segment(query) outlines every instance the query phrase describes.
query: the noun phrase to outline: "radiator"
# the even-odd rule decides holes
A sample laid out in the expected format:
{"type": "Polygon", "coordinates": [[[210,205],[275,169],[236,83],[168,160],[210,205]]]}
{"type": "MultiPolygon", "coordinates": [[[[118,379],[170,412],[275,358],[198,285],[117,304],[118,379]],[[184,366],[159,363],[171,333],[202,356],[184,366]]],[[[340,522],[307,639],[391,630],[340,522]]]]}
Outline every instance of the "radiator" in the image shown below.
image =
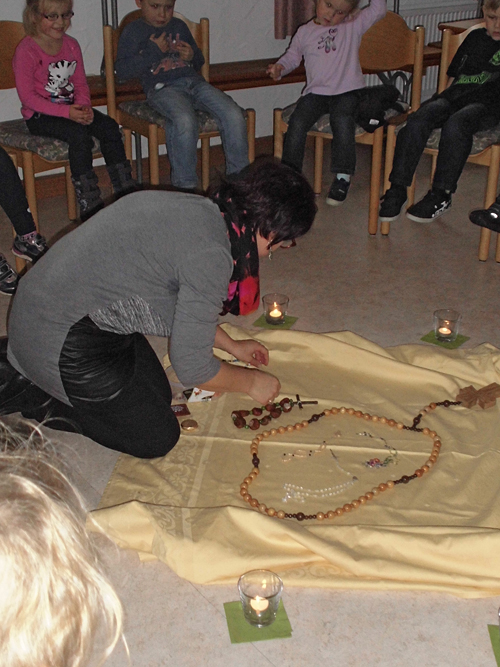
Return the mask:
{"type": "MultiPolygon", "coordinates": [[[[425,43],[440,41],[441,37],[441,32],[438,27],[438,23],[445,22],[463,20],[477,17],[478,13],[477,4],[468,9],[446,11],[439,7],[422,14],[409,15],[404,17],[409,27],[413,29],[416,25],[423,25],[425,29],[425,43]]],[[[439,67],[429,67],[423,79],[422,92],[422,100],[428,99],[437,89],[439,67]]],[[[366,85],[370,86],[380,84],[380,81],[376,75],[368,75],[365,77],[366,85]]]]}

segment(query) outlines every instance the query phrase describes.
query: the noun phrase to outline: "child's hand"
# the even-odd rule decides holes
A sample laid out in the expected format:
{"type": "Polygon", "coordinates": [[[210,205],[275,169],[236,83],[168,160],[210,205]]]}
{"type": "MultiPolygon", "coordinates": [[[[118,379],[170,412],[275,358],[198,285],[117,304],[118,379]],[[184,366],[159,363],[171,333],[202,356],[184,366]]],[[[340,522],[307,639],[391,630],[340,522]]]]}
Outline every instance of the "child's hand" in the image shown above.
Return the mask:
{"type": "Polygon", "coordinates": [[[166,38],[166,34],[164,31],[159,37],[155,37],[153,34],[150,36],[150,40],[155,43],[162,52],[165,53],[170,50],[171,46],[170,41],[166,38]]]}
{"type": "Polygon", "coordinates": [[[280,80],[282,75],[282,71],[284,70],[284,66],[280,64],[276,63],[268,66],[267,70],[267,74],[269,74],[272,79],[276,81],[280,80]]]}
{"type": "Polygon", "coordinates": [[[188,62],[192,60],[194,56],[194,52],[191,45],[179,39],[179,35],[177,35],[175,40],[172,42],[172,46],[179,54],[181,59],[188,62]]]}
{"type": "Polygon", "coordinates": [[[73,121],[84,125],[88,125],[92,122],[93,118],[93,110],[81,105],[71,105],[69,111],[69,118],[73,121]]]}
{"type": "Polygon", "coordinates": [[[87,124],[91,124],[93,122],[94,118],[94,112],[92,107],[87,107],[85,106],[81,108],[86,112],[87,116],[87,124]]]}

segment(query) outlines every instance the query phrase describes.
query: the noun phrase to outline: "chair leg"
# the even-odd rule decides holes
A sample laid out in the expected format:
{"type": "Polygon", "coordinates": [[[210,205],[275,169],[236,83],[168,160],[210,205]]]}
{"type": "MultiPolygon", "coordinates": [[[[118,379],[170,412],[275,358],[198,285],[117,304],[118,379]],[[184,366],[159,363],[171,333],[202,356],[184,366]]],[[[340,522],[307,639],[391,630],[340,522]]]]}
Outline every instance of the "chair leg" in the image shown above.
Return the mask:
{"type": "Polygon", "coordinates": [[[125,153],[127,158],[132,165],[133,154],[132,156],[132,133],[130,129],[123,128],[124,138],[125,153]]]}
{"type": "Polygon", "coordinates": [[[323,153],[324,145],[322,137],[316,135],[315,139],[314,160],[314,174],[313,189],[314,193],[318,195],[321,194],[322,186],[323,153]]]}
{"type": "Polygon", "coordinates": [[[160,181],[159,172],[159,166],[158,127],[156,124],[150,123],[149,127],[148,144],[149,160],[150,182],[151,185],[159,185],[160,181]]]}
{"type": "MultiPolygon", "coordinates": [[[[396,139],[395,130],[395,126],[389,125],[387,129],[385,162],[384,165],[384,178],[383,191],[385,195],[391,184],[389,180],[390,172],[391,174],[394,156],[396,139]]],[[[380,226],[381,236],[387,236],[390,232],[390,222],[381,222],[380,226]]]]}
{"type": "Polygon", "coordinates": [[[201,140],[201,155],[202,187],[203,190],[207,190],[210,180],[210,137],[202,137],[201,140]]]}
{"type": "Polygon", "coordinates": [[[431,170],[430,187],[432,187],[432,185],[434,178],[435,173],[437,164],[437,154],[432,154],[431,166],[431,170]]]}
{"type": "Polygon", "coordinates": [[[485,228],[481,228],[479,248],[478,257],[480,261],[487,261],[489,253],[489,248],[491,236],[491,231],[485,228]]]}
{"type": "MultiPolygon", "coordinates": [[[[485,193],[484,208],[487,209],[495,201],[496,197],[500,167],[500,145],[492,145],[491,150],[490,162],[488,172],[486,192],[485,193]]],[[[487,261],[489,254],[489,247],[491,239],[491,231],[481,227],[480,243],[479,248],[478,257],[480,261],[487,261]]],[[[496,252],[495,257],[496,262],[500,262],[500,242],[497,234],[496,252]]]]}
{"type": "Polygon", "coordinates": [[[383,136],[383,127],[377,129],[373,135],[371,170],[369,204],[369,209],[368,230],[370,235],[375,235],[378,230],[378,212],[380,196],[380,191],[382,164],[383,136]]]}
{"type": "Polygon", "coordinates": [[[412,183],[407,190],[408,194],[408,202],[407,207],[410,207],[414,202],[415,198],[416,180],[416,176],[414,176],[412,182],[412,183]]]}
{"type": "Polygon", "coordinates": [[[274,157],[281,159],[283,152],[283,134],[282,109],[276,108],[274,111],[274,126],[273,130],[274,152],[274,157]]]}
{"type": "Polygon", "coordinates": [[[65,177],[66,185],[67,199],[68,213],[69,219],[73,221],[77,219],[77,210],[76,195],[74,187],[71,178],[71,171],[68,165],[65,169],[65,177]]]}
{"type": "Polygon", "coordinates": [[[256,121],[256,115],[254,109],[247,109],[247,126],[248,148],[248,158],[250,163],[253,163],[255,159],[255,143],[256,121]]]}
{"type": "Polygon", "coordinates": [[[23,154],[23,164],[22,166],[25,190],[30,210],[32,214],[37,230],[38,230],[38,212],[36,194],[36,190],[34,170],[33,157],[32,153],[25,151],[23,154]]]}

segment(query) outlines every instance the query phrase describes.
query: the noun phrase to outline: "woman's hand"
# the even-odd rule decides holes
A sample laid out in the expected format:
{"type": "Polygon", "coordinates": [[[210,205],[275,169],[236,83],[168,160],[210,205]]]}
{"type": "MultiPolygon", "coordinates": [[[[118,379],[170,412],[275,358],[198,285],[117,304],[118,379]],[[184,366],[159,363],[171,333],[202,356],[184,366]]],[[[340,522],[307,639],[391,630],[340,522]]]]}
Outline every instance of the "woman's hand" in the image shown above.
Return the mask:
{"type": "Polygon", "coordinates": [[[281,385],[278,379],[268,373],[261,371],[252,371],[253,377],[253,381],[248,391],[247,390],[248,395],[262,405],[265,405],[270,402],[273,402],[280,392],[281,385]]]}
{"type": "Polygon", "coordinates": [[[239,361],[250,364],[258,368],[259,368],[263,365],[267,366],[269,362],[269,353],[266,347],[260,343],[252,339],[244,339],[246,340],[234,341],[232,349],[232,353],[239,361]]]}

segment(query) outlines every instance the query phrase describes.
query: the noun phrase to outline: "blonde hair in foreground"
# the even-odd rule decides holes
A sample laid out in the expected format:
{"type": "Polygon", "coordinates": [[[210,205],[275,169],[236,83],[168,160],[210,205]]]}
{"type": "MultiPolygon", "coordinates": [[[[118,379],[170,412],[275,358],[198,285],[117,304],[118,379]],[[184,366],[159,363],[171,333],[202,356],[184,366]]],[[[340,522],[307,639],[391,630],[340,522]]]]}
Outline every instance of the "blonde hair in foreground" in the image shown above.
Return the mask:
{"type": "Polygon", "coordinates": [[[53,448],[45,442],[40,432],[24,422],[20,423],[25,435],[9,428],[0,419],[0,666],[5,667],[83,667],[93,658],[102,665],[113,650],[122,633],[122,607],[120,601],[102,569],[97,552],[85,527],[86,513],[79,494],[60,468],[53,448]]]}

